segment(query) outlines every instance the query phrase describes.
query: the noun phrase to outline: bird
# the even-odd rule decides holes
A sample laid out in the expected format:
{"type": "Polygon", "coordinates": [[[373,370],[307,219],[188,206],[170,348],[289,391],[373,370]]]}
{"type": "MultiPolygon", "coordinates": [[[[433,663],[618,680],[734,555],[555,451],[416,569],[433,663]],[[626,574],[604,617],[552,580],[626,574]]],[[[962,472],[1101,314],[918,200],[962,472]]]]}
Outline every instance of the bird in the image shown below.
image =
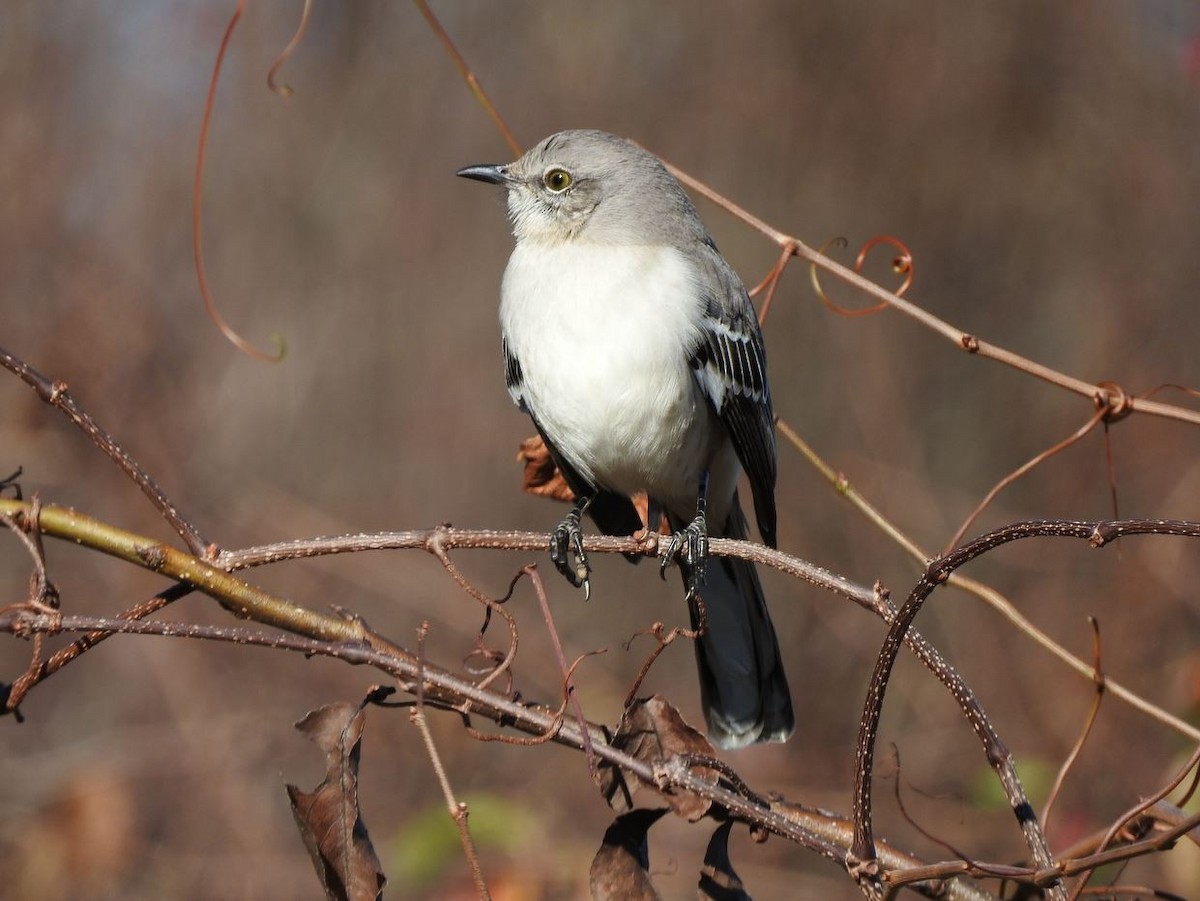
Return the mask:
{"type": "Polygon", "coordinates": [[[576,501],[552,535],[549,554],[558,571],[589,596],[591,567],[583,548],[582,518],[585,512],[605,535],[633,535],[644,526],[631,497],[643,491],[649,499],[649,523],[658,524],[664,513],[673,533],[659,571],[675,560],[682,571],[695,642],[702,705],[709,737],[722,750],[785,740],[795,731],[792,703],[778,642],[755,567],[747,560],[709,555],[709,536],[745,539],[750,531],[738,497],[739,472],[747,473],[762,541],[776,547],[776,454],[773,413],[762,333],[749,295],[702,222],[688,194],[655,155],[628,140],[599,130],[575,129],[549,135],[512,163],[468,165],[456,175],[504,187],[515,243],[502,278],[499,314],[507,391],[519,408],[529,415],[576,501]]]}

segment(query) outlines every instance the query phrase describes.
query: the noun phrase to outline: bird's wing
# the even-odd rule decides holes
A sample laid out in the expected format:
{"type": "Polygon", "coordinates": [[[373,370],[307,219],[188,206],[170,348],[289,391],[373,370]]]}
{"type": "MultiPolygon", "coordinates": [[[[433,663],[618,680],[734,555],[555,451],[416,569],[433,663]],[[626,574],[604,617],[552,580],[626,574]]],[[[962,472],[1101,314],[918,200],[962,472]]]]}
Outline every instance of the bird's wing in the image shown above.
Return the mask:
{"type": "Polygon", "coordinates": [[[700,283],[705,294],[705,313],[699,341],[692,353],[691,363],[695,377],[731,437],[737,455],[748,476],[754,500],[757,523],[765,543],[772,547],[776,544],[776,513],[774,493],[777,472],[773,409],[766,374],[766,364],[762,337],[753,306],[741,281],[711,243],[704,243],[697,255],[700,271],[700,283]]]}

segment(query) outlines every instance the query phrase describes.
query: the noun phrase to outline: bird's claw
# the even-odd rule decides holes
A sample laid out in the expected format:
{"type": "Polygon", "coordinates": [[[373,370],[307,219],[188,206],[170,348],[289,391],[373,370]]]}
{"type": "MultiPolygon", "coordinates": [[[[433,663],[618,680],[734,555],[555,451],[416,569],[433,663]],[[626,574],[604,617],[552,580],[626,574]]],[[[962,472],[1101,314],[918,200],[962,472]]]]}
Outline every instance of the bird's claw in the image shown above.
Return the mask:
{"type": "Polygon", "coordinates": [[[709,551],[709,541],[705,516],[701,513],[684,529],[674,533],[663,557],[660,563],[660,574],[665,580],[667,567],[677,558],[689,568],[687,576],[687,595],[690,599],[697,594],[704,583],[705,565],[709,551]]]}
{"type": "Polygon", "coordinates": [[[572,510],[554,530],[549,548],[552,562],[561,574],[575,587],[583,587],[585,594],[585,601],[590,599],[590,577],[591,567],[583,547],[583,536],[580,524],[580,514],[578,510],[572,510]]]}

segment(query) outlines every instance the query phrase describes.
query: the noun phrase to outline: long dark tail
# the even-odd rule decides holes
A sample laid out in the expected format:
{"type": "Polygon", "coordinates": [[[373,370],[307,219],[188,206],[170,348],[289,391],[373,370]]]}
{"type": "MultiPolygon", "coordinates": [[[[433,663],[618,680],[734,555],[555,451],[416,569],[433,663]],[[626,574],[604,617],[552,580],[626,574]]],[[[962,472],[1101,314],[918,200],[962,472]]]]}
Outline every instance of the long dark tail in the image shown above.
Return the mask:
{"type": "MultiPolygon", "coordinates": [[[[705,612],[705,631],[695,645],[703,708],[710,739],[720,748],[733,749],[759,742],[784,741],[793,733],[795,725],[790,695],[780,655],[778,643],[755,568],[750,562],[734,558],[709,556],[703,588],[700,592],[705,612]]],[[[736,497],[727,522],[709,531],[712,537],[747,538],[748,526],[736,497]]],[[[698,628],[698,610],[691,602],[692,627],[698,628]]],[[[673,530],[687,526],[670,517],[673,530]]]]}

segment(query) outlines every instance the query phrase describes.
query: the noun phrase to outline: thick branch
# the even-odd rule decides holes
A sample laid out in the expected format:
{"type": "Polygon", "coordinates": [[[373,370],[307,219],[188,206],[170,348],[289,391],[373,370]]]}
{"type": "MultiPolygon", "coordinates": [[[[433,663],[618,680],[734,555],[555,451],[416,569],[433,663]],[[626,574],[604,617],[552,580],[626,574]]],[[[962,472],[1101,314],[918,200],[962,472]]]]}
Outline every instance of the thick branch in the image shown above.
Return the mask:
{"type": "MultiPolygon", "coordinates": [[[[884,697],[892,669],[901,644],[926,599],[936,587],[946,582],[954,571],[971,560],[1009,542],[1034,537],[1072,537],[1086,540],[1095,547],[1100,547],[1119,537],[1136,534],[1152,534],[1200,537],[1200,523],[1169,520],[1137,520],[1114,522],[1089,522],[1061,520],[1018,523],[986,534],[944,557],[933,560],[894,619],[879,654],[864,707],[857,748],[854,804],[855,834],[852,861],[855,866],[868,870],[875,857],[871,812],[873,758],[884,697]]],[[[1036,815],[1027,802],[1014,803],[1014,811],[1031,844],[1035,862],[1042,870],[1052,874],[1061,869],[1053,860],[1037,825],[1036,815]]],[[[967,712],[973,728],[985,743],[989,760],[998,772],[1009,758],[1008,753],[978,706],[967,712]]]]}

